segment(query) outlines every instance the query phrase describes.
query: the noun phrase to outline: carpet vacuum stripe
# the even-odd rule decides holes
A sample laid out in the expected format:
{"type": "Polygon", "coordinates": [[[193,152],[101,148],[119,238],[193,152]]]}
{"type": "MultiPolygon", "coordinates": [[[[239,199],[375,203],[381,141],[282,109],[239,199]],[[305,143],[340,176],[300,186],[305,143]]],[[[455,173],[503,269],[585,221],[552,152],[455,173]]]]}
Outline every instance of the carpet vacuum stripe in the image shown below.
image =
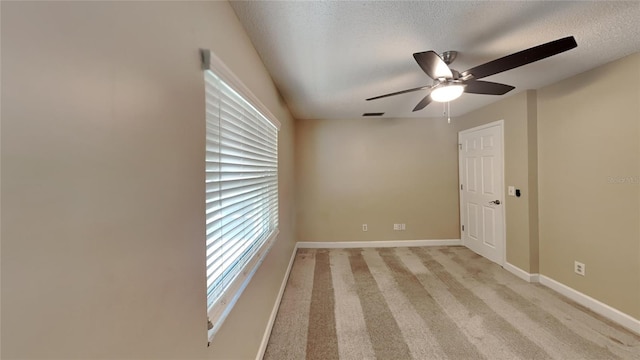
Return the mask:
{"type": "Polygon", "coordinates": [[[330,254],[330,261],[332,269],[332,277],[335,295],[335,298],[340,300],[335,303],[336,325],[336,331],[338,339],[338,346],[340,358],[345,359],[349,358],[368,359],[375,359],[375,354],[367,330],[363,311],[358,294],[355,288],[356,281],[350,267],[348,255],[345,251],[332,251],[330,254]]]}
{"type": "Polygon", "coordinates": [[[447,357],[457,359],[479,359],[484,358],[478,350],[469,340],[455,323],[443,310],[427,290],[420,284],[419,280],[402,265],[393,254],[391,249],[380,249],[379,254],[384,263],[377,265],[381,268],[386,265],[386,271],[391,273],[401,291],[409,299],[411,304],[425,322],[433,335],[432,339],[436,341],[443,349],[447,357]]]}
{"type": "Polygon", "coordinates": [[[315,253],[298,250],[281,302],[277,318],[270,339],[270,343],[286,344],[288,346],[267,346],[264,357],[266,359],[305,359],[306,355],[309,314],[315,267],[315,253]],[[284,316],[285,312],[295,316],[284,316]]]}
{"type": "Polygon", "coordinates": [[[617,357],[605,348],[598,345],[574,333],[571,329],[563,324],[546,311],[503,284],[499,283],[479,266],[477,261],[469,261],[460,257],[455,250],[449,252],[450,248],[442,252],[447,254],[451,260],[463,267],[467,272],[476,274],[475,277],[481,284],[490,289],[503,300],[512,304],[532,321],[554,338],[569,346],[578,358],[583,359],[616,359],[617,357]]]}
{"type": "Polygon", "coordinates": [[[484,350],[484,356],[493,359],[503,359],[507,360],[516,358],[547,359],[551,357],[547,353],[494,311],[472,292],[461,284],[438,263],[429,258],[427,254],[422,252],[417,248],[398,249],[406,266],[416,273],[422,284],[426,288],[431,289],[434,297],[450,315],[462,329],[466,329],[468,338],[475,341],[477,347],[484,350]]]}
{"type": "Polygon", "coordinates": [[[329,258],[329,252],[326,250],[318,250],[316,253],[315,269],[311,302],[309,313],[309,321],[307,341],[306,359],[317,358],[330,360],[339,358],[334,311],[334,298],[329,258]]]}
{"type": "MultiPolygon", "coordinates": [[[[572,347],[576,344],[567,343],[553,334],[566,330],[549,329],[529,317],[519,306],[494,288],[495,284],[480,280],[480,275],[477,269],[469,265],[462,264],[451,259],[450,249],[444,249],[438,252],[432,252],[428,254],[436,261],[451,272],[453,276],[482,300],[503,318],[537,344],[542,347],[555,359],[586,359],[583,349],[572,347]]],[[[609,359],[609,356],[601,359],[609,359]]]]}
{"type": "Polygon", "coordinates": [[[367,326],[367,331],[372,343],[376,357],[380,359],[386,359],[395,357],[402,358],[411,358],[409,347],[404,338],[398,323],[390,306],[396,306],[396,303],[389,304],[384,297],[375,279],[371,273],[368,265],[360,252],[353,250],[349,250],[349,259],[355,280],[356,290],[360,299],[364,312],[365,322],[367,326]],[[362,301],[362,299],[367,299],[367,301],[362,301]]]}
{"type": "MultiPolygon", "coordinates": [[[[440,358],[444,357],[444,352],[438,341],[424,341],[424,339],[434,339],[435,336],[423,318],[413,306],[407,296],[401,290],[393,277],[384,264],[383,261],[376,251],[371,249],[362,251],[363,257],[369,265],[369,269],[377,283],[397,322],[402,334],[402,337],[407,344],[412,358],[423,359],[440,358]]],[[[357,254],[360,250],[351,250],[352,253],[357,254]]],[[[370,330],[375,331],[375,327],[370,330]]]]}

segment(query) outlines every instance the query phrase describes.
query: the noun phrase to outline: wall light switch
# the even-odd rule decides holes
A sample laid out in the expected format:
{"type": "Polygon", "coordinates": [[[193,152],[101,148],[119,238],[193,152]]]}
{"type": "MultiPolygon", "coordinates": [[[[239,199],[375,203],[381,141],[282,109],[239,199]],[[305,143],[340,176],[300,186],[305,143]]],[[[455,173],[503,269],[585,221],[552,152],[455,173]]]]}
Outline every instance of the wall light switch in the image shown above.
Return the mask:
{"type": "Polygon", "coordinates": [[[515,196],[515,187],[513,186],[508,186],[508,195],[511,196],[515,196]]]}

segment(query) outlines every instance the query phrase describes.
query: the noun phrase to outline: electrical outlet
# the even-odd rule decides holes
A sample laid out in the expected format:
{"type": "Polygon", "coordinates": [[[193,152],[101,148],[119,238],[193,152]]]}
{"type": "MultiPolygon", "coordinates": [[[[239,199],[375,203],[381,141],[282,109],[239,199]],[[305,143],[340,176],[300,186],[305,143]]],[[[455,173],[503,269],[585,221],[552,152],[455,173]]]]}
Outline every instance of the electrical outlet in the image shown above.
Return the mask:
{"type": "Polygon", "coordinates": [[[396,231],[401,230],[401,224],[394,224],[393,226],[393,230],[396,231]]]}
{"type": "Polygon", "coordinates": [[[585,276],[586,270],[586,265],[577,261],[575,261],[574,264],[574,272],[579,275],[584,276],[585,276]]]}
{"type": "Polygon", "coordinates": [[[406,230],[406,224],[401,224],[401,229],[402,231],[406,230]]]}
{"type": "Polygon", "coordinates": [[[362,231],[364,232],[368,231],[368,225],[366,224],[362,224],[362,231]]]}

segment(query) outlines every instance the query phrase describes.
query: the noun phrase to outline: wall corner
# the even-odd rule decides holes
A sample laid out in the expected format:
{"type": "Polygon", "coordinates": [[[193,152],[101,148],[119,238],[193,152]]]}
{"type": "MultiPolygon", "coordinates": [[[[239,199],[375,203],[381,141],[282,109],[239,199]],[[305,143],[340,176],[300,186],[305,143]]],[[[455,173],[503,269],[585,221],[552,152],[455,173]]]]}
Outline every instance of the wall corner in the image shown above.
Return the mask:
{"type": "Polygon", "coordinates": [[[539,230],[538,207],[538,140],[537,136],[538,132],[537,103],[537,90],[528,90],[526,95],[527,97],[527,133],[528,155],[528,174],[529,196],[529,246],[530,262],[529,267],[530,273],[539,273],[539,230]]]}

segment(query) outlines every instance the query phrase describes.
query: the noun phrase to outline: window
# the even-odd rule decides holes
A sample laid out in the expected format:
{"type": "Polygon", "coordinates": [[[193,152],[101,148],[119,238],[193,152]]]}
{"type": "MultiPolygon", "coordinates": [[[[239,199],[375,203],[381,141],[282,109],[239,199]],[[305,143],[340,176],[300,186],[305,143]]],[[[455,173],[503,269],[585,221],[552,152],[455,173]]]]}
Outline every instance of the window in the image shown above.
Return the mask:
{"type": "Polygon", "coordinates": [[[205,159],[206,205],[206,253],[207,305],[210,319],[213,324],[210,335],[216,332],[278,235],[278,122],[267,118],[270,114],[212,53],[202,50],[203,59],[209,67],[205,72],[206,108],[206,155],[205,159]]]}

